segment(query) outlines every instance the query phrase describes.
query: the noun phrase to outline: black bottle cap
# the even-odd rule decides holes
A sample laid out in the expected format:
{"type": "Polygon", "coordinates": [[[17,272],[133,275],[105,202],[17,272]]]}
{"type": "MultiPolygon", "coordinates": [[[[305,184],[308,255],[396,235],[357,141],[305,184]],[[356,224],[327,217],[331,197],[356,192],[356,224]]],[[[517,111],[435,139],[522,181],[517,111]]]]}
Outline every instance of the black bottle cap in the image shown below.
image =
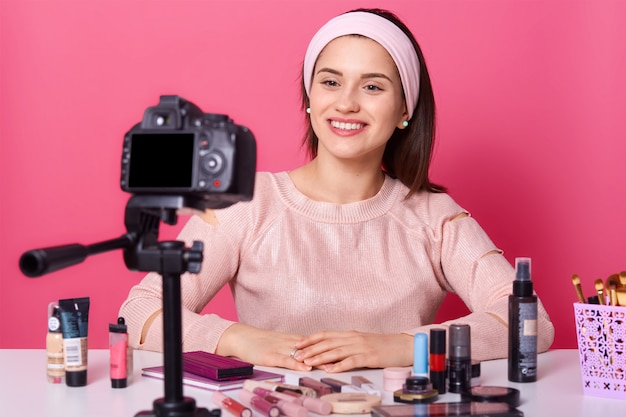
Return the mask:
{"type": "Polygon", "coordinates": [[[66,385],[72,387],[81,387],[87,385],[87,369],[82,371],[66,371],[66,385]]]}
{"type": "Polygon", "coordinates": [[[114,388],[126,388],[127,386],[127,379],[125,378],[123,379],[111,379],[111,387],[114,388]]]}
{"type": "Polygon", "coordinates": [[[442,328],[430,328],[430,354],[446,354],[446,330],[442,328]]]}
{"type": "Polygon", "coordinates": [[[116,333],[127,333],[127,326],[123,317],[119,317],[117,321],[117,324],[109,324],[109,332],[116,333]]]}

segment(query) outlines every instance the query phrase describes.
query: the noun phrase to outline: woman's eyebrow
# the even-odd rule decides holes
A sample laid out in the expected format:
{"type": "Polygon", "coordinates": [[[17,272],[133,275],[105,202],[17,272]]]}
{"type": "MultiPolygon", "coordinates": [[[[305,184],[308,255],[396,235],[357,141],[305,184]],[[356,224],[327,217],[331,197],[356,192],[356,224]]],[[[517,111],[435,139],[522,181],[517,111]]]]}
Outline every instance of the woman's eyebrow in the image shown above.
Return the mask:
{"type": "MultiPolygon", "coordinates": [[[[382,78],[386,79],[391,82],[392,82],[391,78],[385,74],[383,73],[366,73],[361,75],[361,79],[382,78]]],[[[334,75],[341,76],[343,75],[343,73],[337,70],[331,68],[325,67],[325,68],[318,69],[317,74],[324,72],[326,72],[334,75]]]]}

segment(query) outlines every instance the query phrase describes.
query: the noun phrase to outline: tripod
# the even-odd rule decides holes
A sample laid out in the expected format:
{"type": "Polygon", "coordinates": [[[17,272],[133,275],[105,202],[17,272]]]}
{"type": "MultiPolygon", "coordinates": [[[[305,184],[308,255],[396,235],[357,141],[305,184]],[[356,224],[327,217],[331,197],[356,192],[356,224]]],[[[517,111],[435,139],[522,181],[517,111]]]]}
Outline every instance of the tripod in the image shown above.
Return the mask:
{"type": "Polygon", "coordinates": [[[152,410],[139,412],[135,416],[174,417],[202,417],[207,416],[218,417],[222,414],[220,409],[211,410],[197,407],[194,398],[183,397],[182,366],[182,324],[180,275],[186,272],[196,273],[200,271],[203,255],[203,242],[194,241],[191,248],[186,248],[183,241],[168,241],[158,242],[158,232],[160,221],[173,225],[177,222],[177,210],[184,207],[204,209],[204,201],[184,196],[170,196],[134,195],[128,201],[125,214],[125,224],[128,232],[122,237],[86,246],[75,244],[32,250],[23,254],[20,259],[20,268],[26,276],[35,277],[81,262],[88,256],[116,249],[124,249],[124,261],[130,270],[159,273],[163,280],[163,347],[164,369],[164,397],[154,400],[152,410]]]}

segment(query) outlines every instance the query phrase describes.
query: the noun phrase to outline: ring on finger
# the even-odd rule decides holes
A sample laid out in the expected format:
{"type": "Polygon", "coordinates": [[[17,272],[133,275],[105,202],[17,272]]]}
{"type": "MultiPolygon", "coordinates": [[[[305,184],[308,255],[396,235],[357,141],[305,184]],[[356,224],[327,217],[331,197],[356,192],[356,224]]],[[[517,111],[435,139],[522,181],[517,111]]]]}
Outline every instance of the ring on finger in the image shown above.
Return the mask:
{"type": "Polygon", "coordinates": [[[291,351],[289,355],[292,359],[295,359],[295,355],[296,353],[299,349],[295,347],[291,350],[291,351]]]}

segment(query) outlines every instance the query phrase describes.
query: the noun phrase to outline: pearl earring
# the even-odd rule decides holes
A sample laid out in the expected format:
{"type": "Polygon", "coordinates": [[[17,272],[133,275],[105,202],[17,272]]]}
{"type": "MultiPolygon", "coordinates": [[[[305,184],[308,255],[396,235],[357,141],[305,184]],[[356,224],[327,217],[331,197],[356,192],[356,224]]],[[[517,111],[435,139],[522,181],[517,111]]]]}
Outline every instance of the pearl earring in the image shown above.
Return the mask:
{"type": "Polygon", "coordinates": [[[309,114],[311,113],[311,111],[310,107],[307,107],[306,109],[306,113],[309,114]]]}
{"type": "Polygon", "coordinates": [[[408,127],[409,123],[409,122],[405,120],[405,121],[402,122],[403,127],[408,127]]]}

